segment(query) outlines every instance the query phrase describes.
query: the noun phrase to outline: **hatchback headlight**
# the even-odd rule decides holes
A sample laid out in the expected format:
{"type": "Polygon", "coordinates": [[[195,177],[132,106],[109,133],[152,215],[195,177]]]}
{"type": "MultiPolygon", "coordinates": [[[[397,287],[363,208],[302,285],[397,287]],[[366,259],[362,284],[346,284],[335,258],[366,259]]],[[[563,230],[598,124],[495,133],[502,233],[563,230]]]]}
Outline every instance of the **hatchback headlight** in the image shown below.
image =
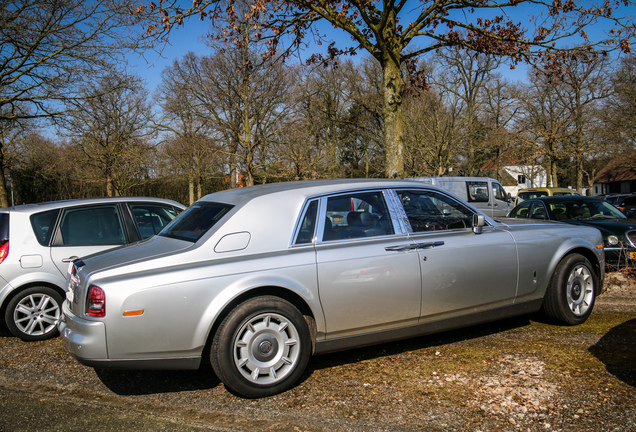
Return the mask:
{"type": "Polygon", "coordinates": [[[607,237],[607,242],[609,246],[614,246],[618,244],[619,242],[619,241],[618,237],[614,235],[611,235],[607,237]]]}

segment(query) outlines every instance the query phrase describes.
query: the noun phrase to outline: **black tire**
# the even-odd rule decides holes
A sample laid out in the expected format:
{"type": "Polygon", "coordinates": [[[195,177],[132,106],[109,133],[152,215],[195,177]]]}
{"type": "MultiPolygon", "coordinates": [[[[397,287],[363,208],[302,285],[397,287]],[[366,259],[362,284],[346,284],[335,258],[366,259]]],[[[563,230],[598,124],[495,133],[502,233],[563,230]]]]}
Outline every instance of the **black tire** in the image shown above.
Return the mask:
{"type": "Polygon", "coordinates": [[[222,322],[214,336],[211,347],[210,358],[213,369],[228,390],[243,397],[252,398],[264,397],[280,393],[292,387],[301,377],[311,356],[312,346],[309,328],[302,314],[289,302],[273,296],[261,296],[244,302],[231,311],[222,322]]]}
{"type": "Polygon", "coordinates": [[[8,303],[5,313],[5,321],[8,328],[13,335],[25,341],[36,341],[49,339],[58,335],[57,323],[61,315],[61,309],[63,298],[59,292],[52,288],[40,286],[26,288],[14,295],[8,303]]]}
{"type": "Polygon", "coordinates": [[[558,323],[568,325],[576,325],[585,322],[591,313],[595,302],[596,292],[598,285],[598,279],[589,261],[583,256],[579,254],[571,254],[562,259],[558,265],[547,289],[543,303],[543,309],[547,316],[558,323]]]}

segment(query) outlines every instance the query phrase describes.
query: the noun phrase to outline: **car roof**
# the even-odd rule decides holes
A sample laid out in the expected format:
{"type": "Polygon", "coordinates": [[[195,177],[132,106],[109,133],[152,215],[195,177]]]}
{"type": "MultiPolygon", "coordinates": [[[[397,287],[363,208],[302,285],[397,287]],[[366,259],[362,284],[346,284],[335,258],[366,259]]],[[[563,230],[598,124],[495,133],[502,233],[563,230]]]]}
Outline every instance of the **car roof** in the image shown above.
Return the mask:
{"type": "Polygon", "coordinates": [[[185,208],[185,206],[175,201],[161,198],[141,197],[113,197],[111,198],[100,198],[78,199],[64,200],[20,205],[3,209],[0,210],[1,211],[21,212],[28,213],[50,210],[84,205],[114,203],[125,202],[146,202],[161,203],[175,206],[181,208],[185,208]]]}
{"type": "Polygon", "coordinates": [[[206,201],[216,201],[232,203],[236,203],[249,200],[253,198],[274,194],[297,192],[299,196],[308,197],[331,193],[344,192],[349,190],[369,188],[414,187],[436,188],[414,180],[367,179],[337,179],[335,180],[313,180],[305,181],[272,183],[268,184],[227,190],[218,192],[204,196],[201,200],[206,201]]]}
{"type": "Polygon", "coordinates": [[[525,203],[530,201],[534,201],[538,200],[547,202],[570,201],[592,200],[597,201],[606,201],[598,197],[583,196],[573,195],[569,195],[567,196],[550,196],[538,197],[527,200],[522,203],[525,203]]]}

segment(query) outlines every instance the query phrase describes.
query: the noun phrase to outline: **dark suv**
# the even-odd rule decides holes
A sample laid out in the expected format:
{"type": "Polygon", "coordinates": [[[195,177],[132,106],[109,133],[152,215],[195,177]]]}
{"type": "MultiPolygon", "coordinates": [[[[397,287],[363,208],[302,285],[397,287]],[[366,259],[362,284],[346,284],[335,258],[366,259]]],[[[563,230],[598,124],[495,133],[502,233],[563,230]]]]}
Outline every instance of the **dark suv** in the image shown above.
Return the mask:
{"type": "Polygon", "coordinates": [[[70,262],[84,256],[148,238],[157,233],[183,210],[184,206],[174,201],[152,198],[133,198],[129,197],[59,201],[39,204],[32,204],[0,209],[0,311],[8,328],[12,334],[26,341],[49,339],[57,334],[56,323],[60,316],[60,308],[65,295],[67,270],[70,262]]]}

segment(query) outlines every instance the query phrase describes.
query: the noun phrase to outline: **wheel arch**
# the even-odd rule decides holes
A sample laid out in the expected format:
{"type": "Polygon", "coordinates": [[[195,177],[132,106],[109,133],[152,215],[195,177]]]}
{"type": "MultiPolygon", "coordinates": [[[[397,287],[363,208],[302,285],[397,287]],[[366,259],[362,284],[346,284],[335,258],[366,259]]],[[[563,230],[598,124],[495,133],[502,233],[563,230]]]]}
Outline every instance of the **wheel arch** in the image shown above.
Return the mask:
{"type": "MultiPolygon", "coordinates": [[[[240,294],[227,303],[216,317],[207,336],[206,342],[203,353],[208,353],[215,335],[224,319],[240,304],[250,299],[265,296],[270,296],[279,298],[287,301],[299,310],[301,314],[305,317],[310,333],[312,346],[312,355],[315,351],[315,347],[317,331],[316,318],[310,306],[300,295],[289,289],[273,285],[268,285],[259,287],[253,288],[240,294]]],[[[202,361],[209,362],[208,356],[202,355],[202,361]]]]}
{"type": "Polygon", "coordinates": [[[603,263],[600,262],[597,255],[592,251],[588,248],[580,247],[571,250],[566,254],[562,257],[560,261],[564,259],[568,256],[575,253],[579,254],[585,257],[591,264],[593,268],[592,269],[594,272],[598,282],[596,285],[596,289],[595,296],[601,294],[603,285],[604,273],[603,263]]]}
{"type": "Polygon", "coordinates": [[[27,289],[34,287],[45,287],[53,289],[59,293],[62,297],[64,299],[66,295],[66,291],[62,288],[54,283],[42,281],[31,281],[17,287],[15,287],[8,292],[6,294],[2,299],[2,303],[0,305],[0,316],[4,317],[6,311],[7,305],[13,298],[21,292],[27,289]]]}

